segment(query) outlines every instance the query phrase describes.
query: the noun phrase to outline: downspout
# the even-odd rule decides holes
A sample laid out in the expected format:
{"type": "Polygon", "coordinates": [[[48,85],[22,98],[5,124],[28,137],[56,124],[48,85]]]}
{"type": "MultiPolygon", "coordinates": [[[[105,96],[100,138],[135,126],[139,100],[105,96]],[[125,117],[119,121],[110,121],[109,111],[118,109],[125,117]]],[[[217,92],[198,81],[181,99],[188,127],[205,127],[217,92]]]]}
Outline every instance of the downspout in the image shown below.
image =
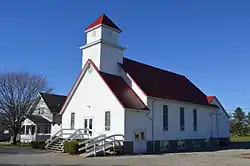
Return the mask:
{"type": "Polygon", "coordinates": [[[213,119],[212,115],[215,115],[216,117],[216,129],[217,141],[217,145],[219,142],[219,138],[218,140],[219,136],[219,135],[218,131],[219,133],[218,128],[218,118],[219,108],[217,108],[216,113],[211,112],[210,114],[211,122],[211,140],[212,140],[213,126],[213,120],[211,119],[213,119]]]}
{"type": "Polygon", "coordinates": [[[152,134],[151,132],[152,138],[152,148],[153,154],[155,152],[155,148],[154,133],[154,103],[159,100],[155,99],[152,101],[152,107],[151,105],[152,109],[151,107],[152,112],[151,110],[152,114],[151,112],[151,118],[149,115],[150,113],[147,114],[147,116],[151,121],[151,125],[152,131],[151,129],[152,134]]]}
{"type": "Polygon", "coordinates": [[[213,117],[212,119],[213,112],[210,113],[211,127],[210,125],[211,131],[210,136],[210,140],[212,143],[213,130],[213,117]]]}
{"type": "Polygon", "coordinates": [[[218,115],[220,115],[219,108],[217,108],[216,117],[216,123],[217,137],[217,142],[219,145],[219,126],[218,119],[218,115]]]}

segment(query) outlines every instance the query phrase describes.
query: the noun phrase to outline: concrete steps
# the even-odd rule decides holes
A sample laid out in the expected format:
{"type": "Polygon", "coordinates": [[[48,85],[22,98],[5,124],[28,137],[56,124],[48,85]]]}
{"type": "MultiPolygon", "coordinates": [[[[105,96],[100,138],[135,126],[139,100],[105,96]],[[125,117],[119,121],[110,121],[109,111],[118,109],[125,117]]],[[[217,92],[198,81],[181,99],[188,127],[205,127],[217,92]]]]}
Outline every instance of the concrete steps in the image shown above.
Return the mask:
{"type": "Polygon", "coordinates": [[[50,145],[49,146],[47,149],[48,151],[56,153],[63,153],[64,151],[62,141],[63,143],[63,139],[59,139],[58,141],[54,142],[50,145]]]}

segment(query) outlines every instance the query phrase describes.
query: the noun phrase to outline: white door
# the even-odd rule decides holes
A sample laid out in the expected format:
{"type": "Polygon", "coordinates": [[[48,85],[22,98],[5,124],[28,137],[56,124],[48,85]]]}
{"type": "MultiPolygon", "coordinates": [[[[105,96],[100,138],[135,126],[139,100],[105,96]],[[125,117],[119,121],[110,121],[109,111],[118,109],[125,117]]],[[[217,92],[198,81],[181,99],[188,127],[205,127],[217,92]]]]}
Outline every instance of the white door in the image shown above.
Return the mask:
{"type": "Polygon", "coordinates": [[[84,130],[84,134],[88,134],[91,138],[93,134],[93,118],[88,118],[84,117],[84,128],[89,130],[84,130]]]}
{"type": "Polygon", "coordinates": [[[133,145],[133,152],[136,153],[146,153],[147,151],[147,144],[145,136],[146,138],[146,131],[145,129],[143,130],[138,130],[134,132],[133,145]]]}

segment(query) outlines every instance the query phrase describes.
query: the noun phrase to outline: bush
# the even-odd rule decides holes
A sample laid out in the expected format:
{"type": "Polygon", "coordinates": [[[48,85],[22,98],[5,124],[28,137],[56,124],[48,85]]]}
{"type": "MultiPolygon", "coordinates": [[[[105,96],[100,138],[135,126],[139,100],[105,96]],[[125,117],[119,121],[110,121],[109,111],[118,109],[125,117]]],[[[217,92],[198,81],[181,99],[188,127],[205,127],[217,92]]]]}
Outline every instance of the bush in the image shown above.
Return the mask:
{"type": "Polygon", "coordinates": [[[78,149],[79,149],[79,145],[77,145],[81,142],[77,141],[73,141],[69,142],[64,142],[64,152],[67,153],[74,155],[79,154],[78,149]]]}
{"type": "Polygon", "coordinates": [[[37,149],[45,149],[45,141],[41,141],[37,140],[35,141],[31,141],[30,145],[31,145],[32,148],[37,149]]]}

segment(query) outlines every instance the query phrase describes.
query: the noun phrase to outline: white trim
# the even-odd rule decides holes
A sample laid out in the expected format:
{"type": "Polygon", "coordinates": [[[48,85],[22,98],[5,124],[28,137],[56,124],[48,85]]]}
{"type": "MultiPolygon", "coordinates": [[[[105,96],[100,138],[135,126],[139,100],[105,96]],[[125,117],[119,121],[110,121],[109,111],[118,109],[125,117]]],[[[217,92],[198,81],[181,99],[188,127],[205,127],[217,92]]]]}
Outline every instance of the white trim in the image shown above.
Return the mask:
{"type": "Polygon", "coordinates": [[[108,26],[104,24],[99,24],[91,28],[84,31],[86,33],[96,29],[103,26],[104,27],[108,28],[119,33],[123,32],[122,31],[108,26]]]}
{"type": "MultiPolygon", "coordinates": [[[[150,110],[146,110],[139,109],[133,109],[125,108],[125,111],[140,112],[145,113],[145,110],[146,112],[146,113],[150,112],[150,110]]],[[[146,104],[145,106],[147,106],[146,104]]]]}
{"type": "Polygon", "coordinates": [[[66,109],[73,96],[81,82],[88,68],[88,65],[91,65],[95,70],[96,73],[97,71],[99,78],[100,76],[102,80],[105,85],[114,96],[115,97],[117,102],[121,105],[122,108],[124,108],[124,107],[117,97],[116,97],[114,93],[110,88],[103,78],[101,76],[99,72],[98,74],[98,69],[94,66],[93,66],[94,64],[89,58],[88,60],[85,64],[84,67],[81,72],[75,83],[70,92],[70,93],[67,98],[59,114],[60,115],[62,115],[66,109]],[[91,64],[93,63],[93,65],[91,64]]]}
{"type": "Polygon", "coordinates": [[[110,42],[106,41],[102,39],[100,39],[98,40],[93,42],[80,47],[80,49],[84,49],[92,46],[97,44],[102,43],[112,47],[117,48],[123,50],[127,49],[125,48],[127,47],[123,47],[116,44],[114,44],[110,42]]]}
{"type": "Polygon", "coordinates": [[[222,108],[223,112],[227,115],[228,118],[230,118],[229,114],[228,114],[220,102],[217,98],[216,96],[215,96],[210,103],[211,103],[215,98],[218,104],[219,102],[219,104],[222,108]]]}
{"type": "Polygon", "coordinates": [[[216,109],[216,111],[218,111],[216,107],[211,105],[206,105],[208,106],[205,105],[197,104],[189,102],[180,101],[176,100],[165,99],[156,97],[148,96],[148,98],[154,100],[154,99],[158,100],[167,101],[178,103],[186,104],[193,105],[198,105],[203,107],[207,107],[216,109]]]}
{"type": "MultiPolygon", "coordinates": [[[[122,69],[126,74],[129,79],[133,82],[142,93],[145,97],[148,97],[146,94],[136,82],[131,75],[127,72],[127,73],[122,69]]],[[[122,67],[121,66],[121,68],[122,68],[122,67]]],[[[145,103],[144,102],[144,104],[145,104],[145,103]]]]}

